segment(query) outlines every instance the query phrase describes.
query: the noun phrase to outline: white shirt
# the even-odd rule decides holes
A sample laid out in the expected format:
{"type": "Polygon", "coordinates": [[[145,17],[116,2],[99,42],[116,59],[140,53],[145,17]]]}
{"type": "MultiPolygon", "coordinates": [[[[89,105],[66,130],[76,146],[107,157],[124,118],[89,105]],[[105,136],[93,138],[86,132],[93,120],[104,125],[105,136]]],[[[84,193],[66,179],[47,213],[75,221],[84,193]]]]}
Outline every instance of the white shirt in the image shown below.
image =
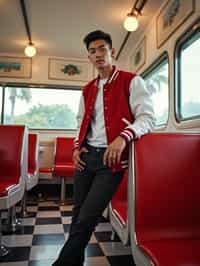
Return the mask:
{"type": "Polygon", "coordinates": [[[103,87],[107,80],[108,79],[100,79],[99,82],[98,86],[98,90],[93,112],[91,120],[91,129],[88,133],[87,137],[87,143],[90,145],[97,147],[107,147],[107,142],[105,128],[104,115],[103,100],[103,87]]]}
{"type": "MultiPolygon", "coordinates": [[[[135,121],[131,124],[126,127],[130,128],[134,131],[136,138],[139,138],[146,133],[150,131],[153,127],[155,122],[153,106],[150,91],[146,87],[144,80],[141,77],[137,76],[131,80],[130,85],[130,91],[129,102],[131,109],[133,116],[134,114],[135,121]]],[[[97,147],[105,147],[108,145],[106,136],[104,120],[103,96],[103,86],[106,82],[106,78],[105,80],[100,80],[98,86],[99,88],[90,125],[91,127],[87,135],[87,142],[91,145],[97,147]]],[[[81,96],[79,106],[79,110],[77,115],[78,127],[78,135],[79,133],[80,127],[84,113],[84,103],[83,96],[81,96]]]]}

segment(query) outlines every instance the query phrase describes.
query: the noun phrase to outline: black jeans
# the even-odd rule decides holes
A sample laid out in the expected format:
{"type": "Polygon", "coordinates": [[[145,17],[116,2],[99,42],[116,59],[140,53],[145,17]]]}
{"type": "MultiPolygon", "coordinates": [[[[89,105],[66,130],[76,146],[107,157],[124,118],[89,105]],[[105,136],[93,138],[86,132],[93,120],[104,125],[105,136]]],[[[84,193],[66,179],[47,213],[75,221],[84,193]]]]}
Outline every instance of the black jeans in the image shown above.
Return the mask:
{"type": "Polygon", "coordinates": [[[86,166],[84,170],[80,171],[76,171],[74,182],[74,204],[72,222],[68,239],[61,251],[58,259],[54,262],[53,266],[82,266],[84,261],[84,251],[98,222],[98,218],[102,215],[102,213],[107,206],[122,179],[124,171],[113,173],[111,171],[107,166],[103,165],[103,155],[105,151],[105,148],[96,148],[88,145],[87,148],[90,152],[86,153],[82,153],[82,160],[86,162],[86,166]]]}

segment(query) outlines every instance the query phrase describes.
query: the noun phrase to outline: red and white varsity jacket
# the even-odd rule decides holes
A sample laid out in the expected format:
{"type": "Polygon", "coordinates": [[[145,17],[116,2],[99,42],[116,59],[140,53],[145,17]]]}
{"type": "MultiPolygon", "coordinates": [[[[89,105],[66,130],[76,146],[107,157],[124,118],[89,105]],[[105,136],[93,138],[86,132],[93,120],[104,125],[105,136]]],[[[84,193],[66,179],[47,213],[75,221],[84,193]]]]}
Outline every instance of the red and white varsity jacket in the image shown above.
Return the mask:
{"type": "MultiPolygon", "coordinates": [[[[127,128],[127,123],[124,121],[128,121],[131,125],[134,124],[135,119],[129,103],[130,91],[130,84],[133,79],[136,75],[132,73],[118,70],[115,66],[109,78],[103,88],[103,99],[104,117],[101,118],[104,119],[105,129],[107,140],[108,146],[116,137],[120,135],[126,139],[128,143],[137,136],[137,132],[129,126],[127,128]]],[[[75,144],[74,148],[81,148],[84,144],[88,131],[90,127],[90,123],[94,108],[96,98],[98,90],[98,78],[88,83],[83,89],[84,111],[82,121],[80,126],[78,138],[75,140],[75,144]]],[[[127,147],[123,152],[121,158],[121,163],[112,167],[113,172],[121,170],[125,167],[123,163],[127,164],[128,154],[128,144],[127,147]]]]}

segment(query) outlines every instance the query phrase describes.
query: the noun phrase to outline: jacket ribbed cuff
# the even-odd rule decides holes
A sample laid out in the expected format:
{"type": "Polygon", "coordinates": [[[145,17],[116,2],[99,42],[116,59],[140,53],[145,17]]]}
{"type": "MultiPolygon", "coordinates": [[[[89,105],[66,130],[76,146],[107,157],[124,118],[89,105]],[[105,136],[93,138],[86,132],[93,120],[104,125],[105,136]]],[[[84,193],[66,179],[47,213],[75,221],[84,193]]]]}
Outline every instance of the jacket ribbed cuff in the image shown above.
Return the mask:
{"type": "Polygon", "coordinates": [[[132,129],[128,128],[124,129],[120,134],[121,138],[122,136],[126,141],[128,143],[134,139],[135,139],[135,133],[132,129]]]}

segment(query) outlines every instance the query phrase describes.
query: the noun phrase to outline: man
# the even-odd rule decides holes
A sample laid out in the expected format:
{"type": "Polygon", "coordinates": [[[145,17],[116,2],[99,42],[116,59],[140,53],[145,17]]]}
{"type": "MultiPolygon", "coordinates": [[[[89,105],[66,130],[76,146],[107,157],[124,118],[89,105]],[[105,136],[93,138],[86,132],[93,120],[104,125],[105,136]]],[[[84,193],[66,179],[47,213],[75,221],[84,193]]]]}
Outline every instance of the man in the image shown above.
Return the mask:
{"type": "Polygon", "coordinates": [[[149,91],[146,88],[143,80],[135,74],[118,70],[112,63],[115,53],[110,35],[101,31],[95,31],[88,34],[84,39],[90,61],[98,71],[98,77],[90,82],[84,87],[77,118],[79,132],[75,144],[73,157],[76,170],[74,182],[74,204],[72,221],[68,239],[60,253],[59,257],[53,266],[83,266],[84,258],[84,250],[88,243],[100,216],[108,204],[121,181],[125,169],[128,163],[128,143],[151,131],[154,124],[154,118],[152,104],[149,91]]]}

